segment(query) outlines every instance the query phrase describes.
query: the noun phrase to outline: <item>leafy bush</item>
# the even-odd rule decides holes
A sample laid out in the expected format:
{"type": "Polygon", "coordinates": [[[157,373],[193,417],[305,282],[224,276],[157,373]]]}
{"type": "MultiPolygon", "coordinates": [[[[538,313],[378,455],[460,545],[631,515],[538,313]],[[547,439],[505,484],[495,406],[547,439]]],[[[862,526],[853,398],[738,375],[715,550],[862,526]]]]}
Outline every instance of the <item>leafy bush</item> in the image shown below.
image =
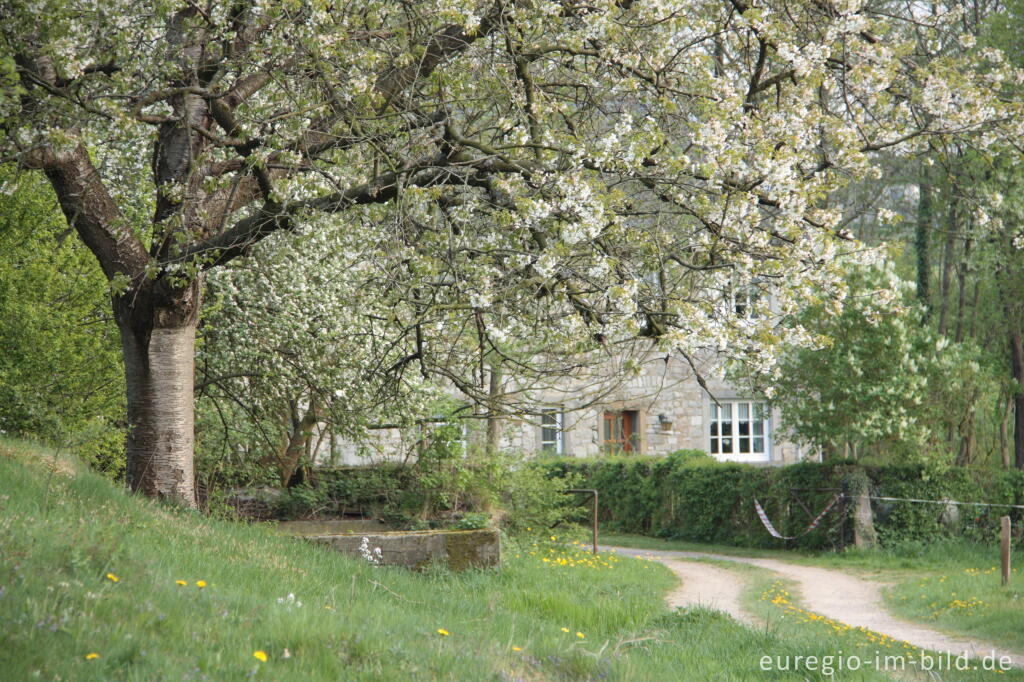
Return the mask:
{"type": "Polygon", "coordinates": [[[126,468],[125,435],[124,430],[113,425],[104,417],[95,417],[71,433],[69,446],[84,461],[107,478],[116,481],[124,481],[126,468]]]}
{"type": "Polygon", "coordinates": [[[518,461],[508,469],[498,492],[503,506],[502,526],[511,534],[529,532],[528,529],[548,529],[575,518],[577,509],[571,496],[564,493],[568,489],[579,487],[580,477],[572,473],[564,473],[555,477],[543,463],[518,461]]]}
{"type": "Polygon", "coordinates": [[[451,524],[450,528],[454,530],[474,530],[488,528],[492,519],[489,514],[481,512],[469,512],[464,514],[461,518],[451,524]]]}
{"type": "Polygon", "coordinates": [[[311,517],[323,511],[328,505],[328,497],[327,492],[324,488],[307,485],[299,485],[287,489],[276,501],[274,505],[274,511],[276,516],[287,519],[301,519],[311,517]]]}

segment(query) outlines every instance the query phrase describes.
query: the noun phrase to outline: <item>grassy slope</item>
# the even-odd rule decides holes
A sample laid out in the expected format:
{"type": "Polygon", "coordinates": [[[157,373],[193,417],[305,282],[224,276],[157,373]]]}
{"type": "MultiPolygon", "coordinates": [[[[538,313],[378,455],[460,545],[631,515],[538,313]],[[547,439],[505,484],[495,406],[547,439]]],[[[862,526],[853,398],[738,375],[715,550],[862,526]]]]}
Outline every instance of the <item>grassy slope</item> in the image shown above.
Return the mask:
{"type": "Polygon", "coordinates": [[[766,557],[854,572],[894,585],[885,592],[886,603],[900,616],[951,632],[986,639],[1019,651],[1024,650],[1024,551],[1017,547],[1012,558],[1013,572],[1010,586],[1002,587],[998,567],[998,547],[946,541],[927,546],[915,546],[888,551],[833,553],[799,553],[712,546],[627,535],[605,534],[603,541],[607,544],[653,549],[674,549],[766,557]]]}
{"type": "MultiPolygon", "coordinates": [[[[540,558],[561,556],[585,564],[586,554],[554,547],[508,551],[503,569],[455,575],[440,571],[421,574],[376,567],[294,539],[278,536],[264,527],[230,524],[130,497],[75,464],[0,442],[0,668],[5,679],[236,679],[250,674],[269,679],[589,679],[654,680],[677,679],[804,679],[804,675],[758,674],[757,663],[763,654],[828,654],[831,642],[799,631],[753,632],[716,613],[703,610],[669,614],[662,597],[675,579],[658,563],[609,559],[597,566],[556,567],[540,558]],[[302,606],[277,603],[291,592],[302,606]],[[258,650],[268,654],[264,663],[252,656],[258,650]]],[[[876,679],[869,673],[839,679],[876,679]]]]}

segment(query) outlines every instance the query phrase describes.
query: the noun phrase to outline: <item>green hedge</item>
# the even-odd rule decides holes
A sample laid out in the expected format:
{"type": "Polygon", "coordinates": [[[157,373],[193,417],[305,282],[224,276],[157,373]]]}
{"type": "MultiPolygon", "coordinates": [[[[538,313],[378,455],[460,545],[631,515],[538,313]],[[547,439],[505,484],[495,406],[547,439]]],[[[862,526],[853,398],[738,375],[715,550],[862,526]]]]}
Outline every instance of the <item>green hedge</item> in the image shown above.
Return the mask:
{"type": "MultiPolygon", "coordinates": [[[[758,498],[776,528],[784,535],[798,535],[839,490],[850,490],[855,478],[867,474],[871,495],[936,500],[946,499],[1024,504],[1024,472],[949,468],[941,470],[920,466],[859,467],[852,463],[803,463],[782,467],[761,467],[716,461],[698,451],[680,451],[667,457],[632,457],[549,460],[543,463],[553,477],[577,473],[587,487],[599,490],[601,523],[610,530],[684,540],[753,547],[795,547],[813,549],[835,547],[850,541],[851,525],[839,523],[841,509],[837,506],[816,530],[792,542],[771,538],[755,514],[753,500],[758,498]]],[[[961,506],[958,521],[944,522],[942,505],[899,502],[873,501],[879,541],[885,546],[904,541],[922,541],[942,535],[957,535],[989,540],[997,531],[997,520],[1007,509],[961,506]]]]}

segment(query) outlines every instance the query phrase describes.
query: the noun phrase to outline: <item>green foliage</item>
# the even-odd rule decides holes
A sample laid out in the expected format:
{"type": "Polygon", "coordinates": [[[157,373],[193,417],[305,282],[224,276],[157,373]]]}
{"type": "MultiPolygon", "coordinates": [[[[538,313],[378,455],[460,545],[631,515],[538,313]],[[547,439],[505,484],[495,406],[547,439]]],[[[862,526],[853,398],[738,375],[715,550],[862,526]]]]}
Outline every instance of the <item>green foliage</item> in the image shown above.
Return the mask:
{"type": "Polygon", "coordinates": [[[398,501],[398,511],[401,515],[423,521],[435,517],[443,510],[455,511],[481,503],[486,504],[489,500],[480,500],[481,496],[485,496],[484,480],[487,474],[486,462],[468,458],[464,452],[462,428],[460,424],[444,424],[435,427],[412,467],[413,471],[398,501]]]}
{"type": "Polygon", "coordinates": [[[123,430],[117,425],[124,415],[124,386],[116,327],[104,311],[110,304],[105,280],[92,255],[75,239],[71,238],[52,191],[41,176],[26,173],[15,177],[12,170],[0,168],[0,182],[7,181],[6,193],[0,194],[0,292],[0,431],[33,436],[75,451],[111,478],[124,479],[123,430]]]}
{"type": "Polygon", "coordinates": [[[279,510],[290,516],[306,514],[315,508],[342,515],[358,513],[387,520],[399,526],[410,528],[450,527],[467,529],[485,527],[495,521],[509,533],[519,534],[531,529],[548,529],[574,518],[577,513],[573,496],[564,493],[580,481],[576,475],[560,471],[556,477],[545,464],[526,461],[518,455],[503,453],[489,457],[476,453],[469,458],[456,454],[462,446],[447,447],[439,441],[424,450],[424,455],[412,465],[388,464],[313,470],[314,494],[303,488],[288,491],[279,510]],[[316,498],[311,504],[296,504],[296,496],[316,498]]]}
{"type": "Polygon", "coordinates": [[[838,316],[830,303],[809,307],[798,316],[801,323],[823,337],[826,345],[820,349],[795,348],[783,356],[778,375],[769,380],[774,395],[773,403],[783,408],[781,430],[795,441],[817,445],[832,457],[873,455],[894,461],[910,461],[928,457],[952,464],[947,436],[966,423],[974,412],[999,392],[995,376],[985,365],[977,348],[969,342],[953,343],[934,332],[923,320],[921,310],[914,305],[912,289],[887,266],[880,268],[864,268],[850,271],[850,294],[838,316]],[[877,298],[895,294],[897,306],[887,313],[879,313],[877,298]]]}
{"type": "Polygon", "coordinates": [[[324,489],[331,504],[331,510],[341,515],[361,513],[374,517],[388,516],[399,506],[403,491],[411,485],[412,468],[398,464],[386,463],[372,466],[344,467],[325,469],[318,469],[314,471],[316,485],[324,489]]]}
{"type": "Polygon", "coordinates": [[[461,518],[451,524],[451,528],[457,530],[472,530],[488,528],[491,522],[490,514],[481,512],[470,512],[463,514],[461,518]]]}
{"type": "Polygon", "coordinates": [[[126,458],[124,449],[125,437],[123,429],[114,427],[106,418],[99,416],[83,424],[73,431],[67,445],[78,457],[105,476],[116,481],[125,481],[126,458]]]}
{"type": "MultiPolygon", "coordinates": [[[[937,468],[919,465],[867,467],[876,496],[1014,504],[1024,504],[1024,472],[1018,470],[992,471],[961,468],[937,468]]],[[[998,518],[1010,512],[1006,508],[963,506],[955,513],[944,516],[945,508],[940,505],[882,501],[875,505],[876,525],[882,544],[895,545],[910,542],[926,542],[941,536],[959,536],[978,541],[991,542],[998,532],[998,518]]],[[[1023,518],[1018,511],[1011,515],[1018,520],[1023,518]]]]}
{"type": "Polygon", "coordinates": [[[552,476],[544,464],[520,461],[510,461],[507,472],[502,479],[502,485],[498,491],[503,510],[502,525],[511,533],[529,533],[531,529],[549,529],[575,518],[577,511],[572,496],[565,493],[567,489],[580,487],[580,478],[575,475],[552,476]]]}
{"type": "Polygon", "coordinates": [[[321,512],[328,506],[329,500],[326,489],[308,485],[300,485],[287,488],[276,501],[273,509],[277,517],[288,519],[301,519],[313,516],[321,512]]]}
{"type": "MultiPolygon", "coordinates": [[[[627,459],[564,459],[544,464],[556,476],[573,473],[584,486],[599,490],[601,523],[607,530],[706,543],[751,547],[830,548],[849,540],[850,527],[839,523],[840,508],[834,508],[817,529],[791,542],[771,538],[755,514],[753,500],[760,501],[776,529],[784,535],[799,535],[839,490],[851,491],[859,472],[867,473],[870,493],[875,496],[1013,504],[1024,504],[1024,476],[1023,472],[941,467],[925,464],[861,467],[851,462],[804,463],[774,468],[719,462],[694,451],[681,451],[666,458],[638,457],[627,459]]],[[[1007,512],[1004,508],[962,507],[957,521],[943,520],[943,505],[878,501],[873,504],[879,540],[885,547],[912,541],[932,540],[942,536],[990,539],[999,516],[1007,512]]]]}

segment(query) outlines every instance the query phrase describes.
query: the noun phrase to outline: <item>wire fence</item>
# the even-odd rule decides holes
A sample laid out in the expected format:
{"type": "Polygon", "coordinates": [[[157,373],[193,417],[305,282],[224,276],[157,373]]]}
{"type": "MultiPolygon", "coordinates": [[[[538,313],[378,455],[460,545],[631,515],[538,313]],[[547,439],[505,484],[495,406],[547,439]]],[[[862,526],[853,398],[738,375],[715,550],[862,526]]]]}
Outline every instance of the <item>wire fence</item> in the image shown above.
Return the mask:
{"type": "Polygon", "coordinates": [[[937,504],[947,506],[951,505],[964,506],[997,507],[1001,508],[1024,509],[1024,504],[989,503],[987,502],[967,502],[952,500],[929,500],[914,498],[902,498],[882,496],[876,496],[868,495],[867,497],[872,500],[891,501],[937,504]]]}

